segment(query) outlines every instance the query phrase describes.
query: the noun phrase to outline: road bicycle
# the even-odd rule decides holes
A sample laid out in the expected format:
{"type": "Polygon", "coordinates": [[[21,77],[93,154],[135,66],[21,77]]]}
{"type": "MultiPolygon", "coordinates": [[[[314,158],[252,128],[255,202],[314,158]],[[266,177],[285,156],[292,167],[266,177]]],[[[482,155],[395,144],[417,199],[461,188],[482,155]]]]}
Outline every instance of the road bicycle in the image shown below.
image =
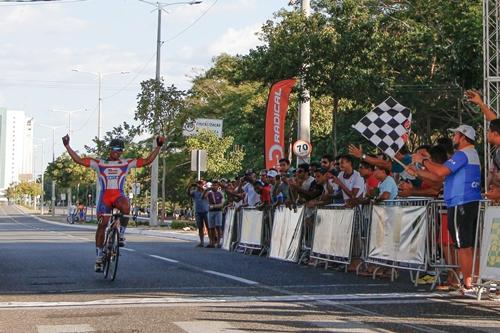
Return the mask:
{"type": "Polygon", "coordinates": [[[76,211],[67,215],[66,220],[69,224],[74,224],[74,223],[79,221],[78,213],[76,211]]]}
{"type": "Polygon", "coordinates": [[[117,272],[120,253],[119,241],[120,229],[120,218],[124,216],[122,213],[115,209],[112,214],[102,214],[99,218],[98,224],[102,223],[103,216],[110,216],[111,218],[107,225],[105,232],[105,237],[103,251],[103,268],[104,278],[113,281],[115,280],[117,272]]]}

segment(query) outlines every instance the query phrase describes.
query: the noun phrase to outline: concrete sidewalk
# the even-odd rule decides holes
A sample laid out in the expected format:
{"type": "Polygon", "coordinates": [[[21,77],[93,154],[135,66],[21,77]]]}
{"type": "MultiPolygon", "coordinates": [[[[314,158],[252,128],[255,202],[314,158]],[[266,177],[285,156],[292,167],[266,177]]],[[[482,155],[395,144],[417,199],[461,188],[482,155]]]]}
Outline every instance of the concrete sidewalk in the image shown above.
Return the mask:
{"type": "MultiPolygon", "coordinates": [[[[193,242],[197,242],[199,239],[196,231],[182,231],[166,230],[144,227],[129,227],[126,232],[130,234],[144,235],[148,236],[163,237],[187,241],[193,242]]],[[[78,229],[92,230],[96,230],[96,225],[82,224],[67,224],[65,215],[57,215],[53,216],[49,215],[40,216],[39,211],[31,210],[22,206],[14,206],[23,214],[31,216],[43,222],[71,227],[78,229]]],[[[163,226],[158,228],[164,228],[163,226]]]]}

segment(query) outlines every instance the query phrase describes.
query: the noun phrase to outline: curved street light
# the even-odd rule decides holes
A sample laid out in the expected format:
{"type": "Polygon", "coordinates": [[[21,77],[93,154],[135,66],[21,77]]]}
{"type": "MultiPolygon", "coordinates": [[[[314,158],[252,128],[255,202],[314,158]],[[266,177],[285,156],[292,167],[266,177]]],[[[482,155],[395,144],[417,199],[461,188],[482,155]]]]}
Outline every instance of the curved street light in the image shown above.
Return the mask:
{"type": "Polygon", "coordinates": [[[90,74],[96,76],[98,79],[98,113],[97,136],[100,141],[101,136],[102,118],[102,77],[114,74],[118,74],[125,75],[123,74],[128,74],[131,72],[125,71],[109,72],[103,73],[105,72],[97,72],[85,71],[78,69],[72,69],[73,72],[76,72],[90,74]]]}

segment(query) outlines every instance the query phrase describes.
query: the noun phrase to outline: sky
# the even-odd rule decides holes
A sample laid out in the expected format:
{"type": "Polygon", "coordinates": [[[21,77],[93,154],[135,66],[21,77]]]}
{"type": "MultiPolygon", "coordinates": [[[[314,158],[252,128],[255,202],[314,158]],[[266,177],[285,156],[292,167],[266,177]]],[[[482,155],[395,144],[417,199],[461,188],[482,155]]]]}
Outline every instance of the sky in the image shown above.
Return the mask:
{"type": "MultiPolygon", "coordinates": [[[[71,114],[71,147],[84,153],[83,145],[92,145],[92,138],[97,136],[98,82],[96,73],[102,72],[102,134],[125,121],[132,123],[140,82],[155,77],[157,26],[157,14],[155,7],[138,0],[65,0],[57,2],[25,3],[0,2],[0,102],[0,106],[12,110],[21,110],[35,119],[35,144],[44,143],[44,156],[42,165],[41,146],[35,146],[35,171],[39,174],[43,165],[52,160],[52,147],[57,158],[64,150],[60,138],[68,132],[68,114],[57,110],[71,111],[80,110],[71,114]],[[53,130],[41,125],[59,126],[55,131],[55,145],[51,144],[53,130]]],[[[161,74],[167,85],[173,84],[182,89],[190,89],[191,78],[210,68],[213,57],[223,53],[234,55],[247,53],[261,43],[255,34],[266,21],[273,18],[273,14],[282,8],[290,9],[289,0],[204,0],[200,5],[174,4],[166,6],[162,16],[161,74]]],[[[183,2],[177,0],[163,3],[183,2]]]]}

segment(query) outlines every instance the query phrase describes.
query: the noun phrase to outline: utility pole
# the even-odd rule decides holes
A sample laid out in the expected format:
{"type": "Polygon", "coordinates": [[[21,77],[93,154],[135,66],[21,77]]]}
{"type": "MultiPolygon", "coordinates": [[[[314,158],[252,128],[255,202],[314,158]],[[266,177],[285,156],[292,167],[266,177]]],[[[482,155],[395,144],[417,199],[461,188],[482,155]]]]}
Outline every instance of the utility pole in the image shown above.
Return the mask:
{"type": "MultiPolygon", "coordinates": [[[[302,94],[303,101],[300,103],[298,113],[298,139],[311,143],[310,136],[310,95],[309,90],[305,89],[302,94]]],[[[301,0],[301,9],[307,19],[311,14],[310,0],[301,0]]],[[[299,163],[299,160],[305,162],[309,163],[310,159],[309,157],[301,158],[297,157],[297,163],[299,163]]],[[[303,77],[300,81],[302,88],[305,84],[303,77]]],[[[303,67],[307,67],[307,64],[303,64],[303,67]]]]}
{"type": "MultiPolygon", "coordinates": [[[[42,188],[40,203],[41,214],[43,217],[44,213],[44,144],[46,140],[46,138],[40,138],[35,140],[40,141],[41,141],[41,145],[35,145],[41,147],[41,190],[42,188]]],[[[36,170],[34,170],[33,174],[36,174],[36,170]]]]}
{"type": "MultiPolygon", "coordinates": [[[[158,175],[159,167],[158,156],[153,162],[151,168],[151,191],[150,214],[150,225],[156,226],[158,223],[158,175]]],[[[156,72],[155,78],[159,87],[160,84],[161,49],[161,28],[162,8],[160,4],[161,3],[157,3],[157,17],[158,21],[157,26],[157,37],[156,72]]],[[[153,149],[156,149],[157,145],[156,141],[153,137],[153,149]]],[[[159,98],[157,90],[155,98],[159,98]]]]}
{"type": "Polygon", "coordinates": [[[102,78],[103,74],[100,72],[97,73],[98,79],[98,123],[97,130],[98,132],[97,135],[99,141],[101,139],[102,121],[102,78]]]}
{"type": "Polygon", "coordinates": [[[42,141],[41,145],[42,153],[41,160],[42,164],[41,173],[41,190],[42,188],[41,195],[41,214],[43,217],[44,213],[44,172],[44,162],[43,164],[44,158],[44,142],[42,141]]]}
{"type": "MultiPolygon", "coordinates": [[[[153,2],[145,0],[138,0],[140,1],[156,7],[157,11],[157,44],[156,67],[156,73],[155,78],[159,86],[160,83],[161,53],[162,40],[161,42],[161,24],[162,12],[166,6],[177,5],[194,5],[202,3],[202,1],[185,1],[170,3],[153,2]]],[[[151,192],[150,215],[150,225],[158,225],[158,212],[157,208],[158,198],[158,173],[159,165],[157,156],[153,162],[151,168],[151,192]]],[[[157,147],[156,139],[153,139],[153,150],[157,147]]],[[[158,98],[158,91],[157,93],[155,98],[158,98]]],[[[153,133],[154,136],[159,133],[153,133]]]]}
{"type": "Polygon", "coordinates": [[[105,76],[113,74],[119,74],[123,75],[131,73],[127,71],[111,72],[106,73],[100,72],[95,72],[85,71],[77,69],[72,69],[73,72],[76,72],[90,74],[95,76],[98,80],[98,113],[97,117],[98,122],[97,127],[97,137],[99,141],[101,139],[102,123],[102,78],[105,76]]]}
{"type": "MultiPolygon", "coordinates": [[[[41,124],[39,125],[47,128],[52,129],[52,163],[56,162],[55,161],[55,130],[64,126],[52,126],[41,124]]],[[[51,188],[51,202],[52,216],[55,216],[55,181],[56,180],[52,179],[51,188]]]]}

